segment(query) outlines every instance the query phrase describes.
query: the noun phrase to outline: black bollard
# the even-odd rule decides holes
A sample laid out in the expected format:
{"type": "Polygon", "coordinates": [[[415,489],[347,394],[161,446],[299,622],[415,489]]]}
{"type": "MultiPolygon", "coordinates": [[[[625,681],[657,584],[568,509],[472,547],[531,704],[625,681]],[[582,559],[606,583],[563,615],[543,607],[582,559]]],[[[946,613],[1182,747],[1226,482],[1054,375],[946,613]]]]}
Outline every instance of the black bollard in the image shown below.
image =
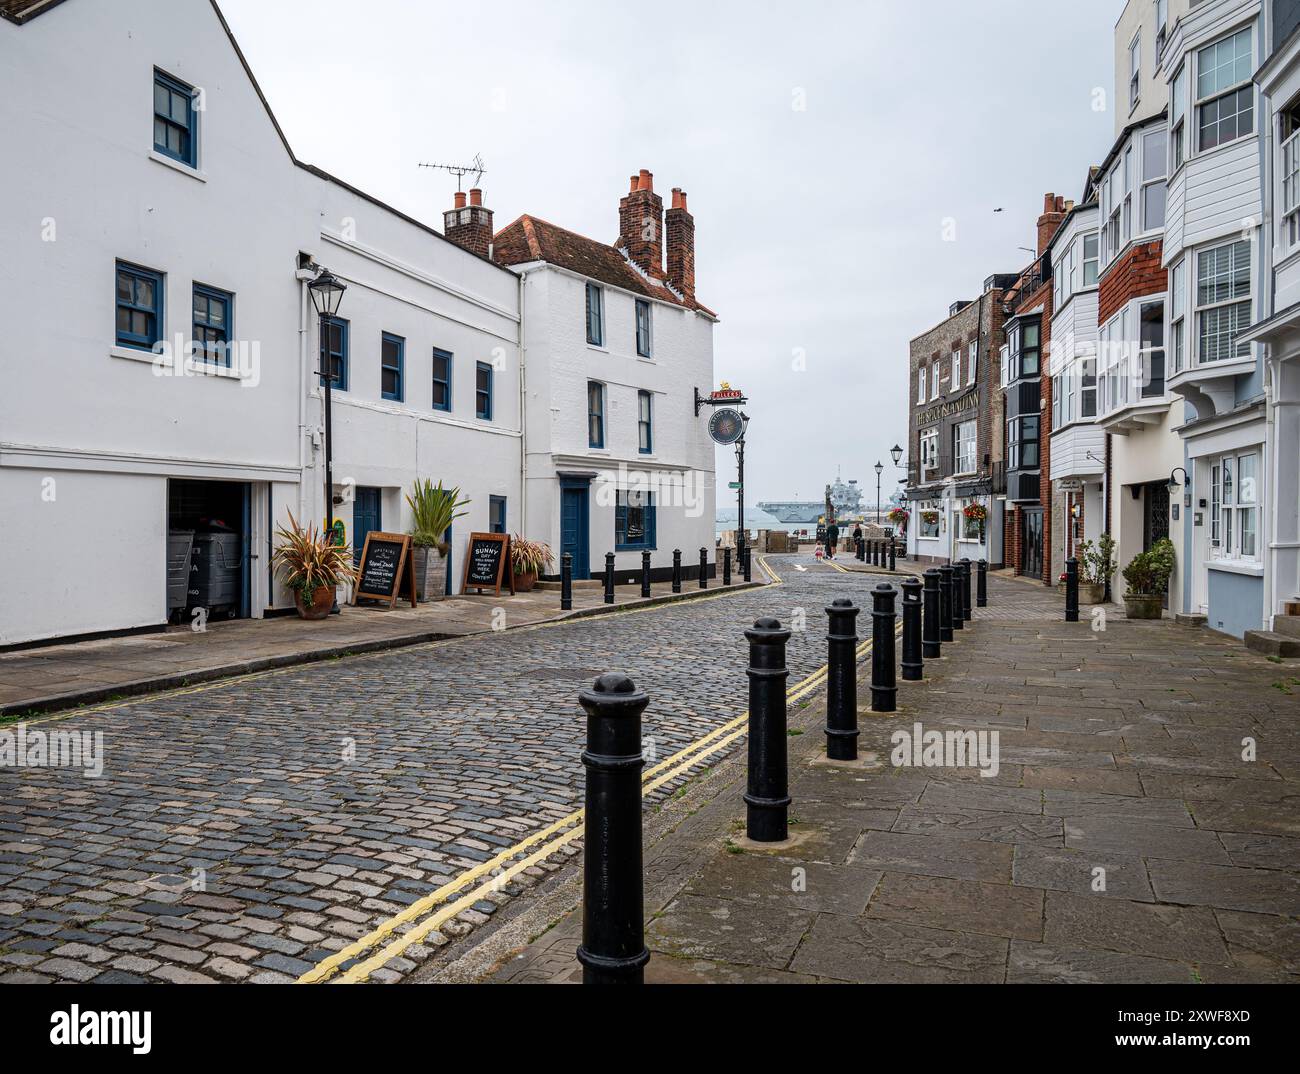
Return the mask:
{"type": "Polygon", "coordinates": [[[651,595],[651,553],[648,551],[642,551],[641,582],[640,594],[642,598],[649,598],[651,595]]]}
{"type": "Polygon", "coordinates": [[[707,548],[701,548],[700,552],[699,569],[699,589],[708,589],[708,569],[707,548]]]}
{"type": "Polygon", "coordinates": [[[1066,560],[1065,613],[1066,622],[1077,623],[1079,619],[1079,598],[1078,587],[1079,583],[1078,560],[1072,557],[1066,560]]]}
{"type": "Polygon", "coordinates": [[[988,603],[987,588],[987,569],[988,565],[986,560],[981,559],[978,563],[977,568],[977,606],[981,608],[987,607],[988,603]]]}
{"type": "Polygon", "coordinates": [[[682,553],[680,549],[675,549],[673,553],[673,563],[672,592],[679,595],[682,591],[682,553]]]}
{"type": "Polygon", "coordinates": [[[788,673],[786,666],[786,645],[792,633],[773,618],[761,618],[745,633],[750,649],[747,793],[743,796],[747,806],[747,835],[751,840],[762,843],[781,842],[788,838],[788,810],[791,800],[788,793],[786,696],[788,673]]]}
{"type": "Polygon", "coordinates": [[[923,677],[922,634],[922,581],[910,576],[901,582],[903,627],[901,667],[901,676],[904,681],[920,681],[923,677]]]}
{"type": "Polygon", "coordinates": [[[937,659],[941,657],[941,575],[939,569],[929,568],[924,573],[922,659],[937,659]]]}
{"type": "Polygon", "coordinates": [[[571,611],[573,606],[572,591],[572,567],[573,557],[571,553],[563,553],[561,561],[561,611],[571,611]]]}
{"type": "Polygon", "coordinates": [[[940,612],[939,616],[940,638],[941,642],[953,642],[953,583],[951,566],[943,565],[938,568],[940,577],[940,612]]]}
{"type": "Polygon", "coordinates": [[[731,586],[731,549],[728,547],[723,550],[724,555],[723,578],[723,586],[731,586]]]}
{"type": "Polygon", "coordinates": [[[968,622],[973,621],[972,573],[971,562],[967,557],[960,560],[963,596],[963,617],[968,622]]]}
{"type": "Polygon", "coordinates": [[[855,558],[860,561],[865,561],[864,539],[858,536],[855,540],[855,558]]]}
{"type": "Polygon", "coordinates": [[[752,547],[747,544],[743,550],[742,563],[742,568],[743,580],[748,584],[751,580],[752,547]]]}
{"type": "Polygon", "coordinates": [[[583,984],[642,984],[649,953],[643,942],[643,908],[641,772],[644,765],[640,718],[649,700],[626,675],[608,672],[578,696],[587,718],[587,746],[581,757],[586,770],[582,942],[576,954],[583,967],[583,984]]]}
{"type": "Polygon", "coordinates": [[[896,571],[896,544],[891,538],[889,545],[889,570],[892,572],[896,571]]]}
{"type": "Polygon", "coordinates": [[[871,707],[874,712],[896,712],[895,645],[895,590],[887,583],[880,583],[872,593],[873,602],[871,707]]]}
{"type": "Polygon", "coordinates": [[[856,620],[860,610],[848,598],[838,598],[825,610],[829,618],[827,639],[828,643],[827,700],[826,728],[828,760],[853,761],[857,759],[857,739],[859,735],[857,724],[856,651],[857,647],[856,620]]]}
{"type": "Polygon", "coordinates": [[[615,557],[614,553],[607,553],[605,557],[604,586],[604,604],[615,604],[615,583],[614,579],[615,557]]]}
{"type": "Polygon", "coordinates": [[[952,597],[952,624],[955,631],[963,630],[965,617],[964,610],[960,567],[959,563],[951,562],[952,597]]]}

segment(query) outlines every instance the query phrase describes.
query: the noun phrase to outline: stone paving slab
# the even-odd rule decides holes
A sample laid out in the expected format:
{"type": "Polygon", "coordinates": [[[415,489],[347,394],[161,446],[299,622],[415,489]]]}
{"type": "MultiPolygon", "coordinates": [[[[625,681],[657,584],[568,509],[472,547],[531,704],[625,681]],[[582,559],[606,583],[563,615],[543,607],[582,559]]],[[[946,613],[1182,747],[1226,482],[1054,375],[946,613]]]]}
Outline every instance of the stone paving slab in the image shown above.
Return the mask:
{"type": "MultiPolygon", "coordinates": [[[[991,605],[927,669],[924,683],[900,683],[900,712],[892,717],[860,715],[860,749],[879,760],[856,771],[808,763],[822,750],[819,705],[791,713],[790,770],[794,847],[763,854],[732,838],[743,822],[744,760],[730,759],[702,782],[685,824],[666,820],[647,846],[648,876],[664,854],[675,862],[672,885],[659,880],[646,891],[652,981],[660,960],[680,968],[683,954],[700,954],[690,980],[733,981],[739,963],[770,979],[855,982],[1164,983],[1300,982],[1300,785],[1300,700],[1273,687],[1284,671],[1208,630],[1172,623],[1111,620],[1105,632],[1062,622],[1055,597],[1018,582],[990,578],[991,605]],[[984,779],[975,769],[895,769],[889,759],[892,733],[925,727],[1003,732],[998,778],[984,779]],[[797,863],[824,882],[851,868],[867,871],[841,895],[787,892],[789,869],[797,863]],[[1257,756],[1243,759],[1242,739],[1257,741],[1257,756]],[[863,885],[878,874],[865,908],[859,909],[863,885]]],[[[581,910],[560,911],[561,927],[513,950],[485,941],[483,957],[458,963],[501,982],[572,979],[573,939],[581,910]]],[[[545,928],[522,902],[514,933],[545,928]]],[[[576,873],[566,909],[577,902],[576,873]]]]}

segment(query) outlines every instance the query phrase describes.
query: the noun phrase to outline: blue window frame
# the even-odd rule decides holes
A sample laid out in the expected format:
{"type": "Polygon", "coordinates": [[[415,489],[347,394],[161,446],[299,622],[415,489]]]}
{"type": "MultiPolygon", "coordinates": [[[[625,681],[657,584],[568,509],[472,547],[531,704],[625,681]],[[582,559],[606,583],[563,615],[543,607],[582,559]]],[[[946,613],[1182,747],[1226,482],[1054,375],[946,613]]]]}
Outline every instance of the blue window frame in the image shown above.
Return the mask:
{"type": "Polygon", "coordinates": [[[605,430],[604,423],[605,401],[605,386],[599,382],[592,381],[588,382],[588,408],[589,448],[603,449],[605,445],[605,430]]]}
{"type": "Polygon", "coordinates": [[[436,348],[433,350],[432,399],[432,406],[434,410],[452,411],[452,384],[453,354],[436,348]]]}
{"type": "Polygon", "coordinates": [[[496,534],[507,534],[507,498],[500,496],[490,496],[489,507],[489,532],[496,534]]]}
{"type": "Polygon", "coordinates": [[[492,420],[492,405],[493,371],[491,364],[478,362],[476,368],[476,417],[483,420],[492,420]]]}
{"type": "Polygon", "coordinates": [[[348,391],[350,325],[348,321],[340,318],[327,318],[325,325],[325,337],[322,341],[320,370],[331,372],[333,379],[332,390],[348,391]]]}
{"type": "Polygon", "coordinates": [[[637,300],[635,305],[636,319],[636,339],[637,355],[648,358],[652,356],[651,319],[651,307],[649,302],[645,300],[637,300]]]}
{"type": "Polygon", "coordinates": [[[638,450],[640,454],[651,454],[653,450],[653,432],[652,428],[653,412],[652,392],[643,390],[638,392],[638,450]]]}
{"type": "Polygon", "coordinates": [[[383,333],[381,341],[381,394],[383,399],[402,402],[404,398],[403,376],[404,372],[404,352],[405,340],[401,337],[388,333],[383,333]]]}
{"type": "Polygon", "coordinates": [[[603,299],[603,289],[594,283],[588,282],[586,286],[586,307],[587,341],[589,345],[604,346],[603,299]]]}
{"type": "Polygon", "coordinates": [[[197,161],[197,114],[194,104],[194,88],[155,69],[154,76],[154,149],[159,153],[195,168],[197,161]]]}
{"type": "Polygon", "coordinates": [[[228,367],[231,365],[230,343],[233,332],[233,297],[231,293],[196,283],[193,287],[192,308],[193,353],[197,360],[228,367]]]}
{"type": "Polygon", "coordinates": [[[652,550],[656,548],[656,512],[652,493],[634,490],[618,490],[616,494],[616,551],[652,550]]]}
{"type": "Polygon", "coordinates": [[[164,279],[162,273],[118,261],[116,267],[116,342],[119,346],[151,351],[163,335],[164,279]]]}

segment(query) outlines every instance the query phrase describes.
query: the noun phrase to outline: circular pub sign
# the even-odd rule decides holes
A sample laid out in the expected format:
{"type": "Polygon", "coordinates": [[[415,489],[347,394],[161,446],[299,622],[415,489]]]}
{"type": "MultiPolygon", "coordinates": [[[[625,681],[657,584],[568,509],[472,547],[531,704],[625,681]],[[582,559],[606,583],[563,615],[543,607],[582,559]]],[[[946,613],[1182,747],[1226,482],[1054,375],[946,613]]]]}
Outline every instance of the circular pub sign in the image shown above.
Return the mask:
{"type": "Polygon", "coordinates": [[[714,412],[710,419],[709,430],[711,438],[720,445],[730,445],[735,443],[743,436],[745,428],[745,422],[741,414],[734,409],[724,408],[714,412]]]}

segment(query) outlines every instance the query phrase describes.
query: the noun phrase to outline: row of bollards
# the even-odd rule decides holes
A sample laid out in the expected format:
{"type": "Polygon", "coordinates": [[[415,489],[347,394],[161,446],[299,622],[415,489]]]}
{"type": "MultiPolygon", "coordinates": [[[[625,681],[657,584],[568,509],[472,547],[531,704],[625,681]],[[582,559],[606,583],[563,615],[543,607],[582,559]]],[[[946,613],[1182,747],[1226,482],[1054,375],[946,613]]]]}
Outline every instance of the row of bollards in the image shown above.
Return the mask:
{"type": "MultiPolygon", "coordinates": [[[[561,590],[561,609],[565,611],[572,610],[572,553],[564,553],[562,557],[561,590]]],[[[603,602],[610,605],[615,604],[615,553],[606,553],[603,575],[603,602]]],[[[651,553],[643,550],[639,575],[641,598],[651,597],[651,553]]],[[[683,590],[682,551],[676,548],[673,552],[672,577],[672,594],[680,594],[683,590]]],[[[700,548],[698,585],[700,589],[708,589],[708,548],[700,548]]],[[[737,566],[745,582],[751,582],[751,563],[750,548],[741,548],[737,566]]],[[[732,550],[728,547],[724,550],[723,571],[723,586],[732,585],[732,550]]]]}
{"type": "MultiPolygon", "coordinates": [[[[577,952],[585,984],[641,984],[650,956],[644,942],[644,906],[642,864],[642,770],[644,766],[641,719],[649,700],[625,674],[609,673],[578,695],[586,716],[583,914],[582,942],[577,952]]],[[[748,768],[745,794],[747,838],[758,843],[781,843],[789,838],[787,702],[789,673],[785,652],[792,633],[775,618],[760,618],[745,633],[749,649],[748,768]]],[[[940,658],[942,644],[971,617],[972,564],[966,559],[901,581],[902,651],[899,664],[904,682],[922,680],[924,660],[940,658]]],[[[857,686],[859,608],[848,598],[837,598],[827,608],[826,757],[849,763],[858,759],[857,686]]],[[[883,582],[872,591],[871,711],[896,712],[895,648],[896,596],[894,587],[883,582]]],[[[987,562],[976,565],[978,607],[987,607],[987,562]]],[[[674,586],[680,586],[680,553],[674,553],[674,586]]],[[[748,548],[740,550],[738,568],[748,572],[748,548]]],[[[612,554],[606,561],[607,592],[612,586],[612,554]]],[[[724,558],[724,581],[730,578],[731,559],[729,549],[724,558]]],[[[571,556],[563,556],[565,577],[571,577],[571,556]]]]}
{"type": "Polygon", "coordinates": [[[855,559],[892,572],[896,570],[897,548],[896,543],[892,540],[868,540],[859,536],[855,541],[855,559]]]}

